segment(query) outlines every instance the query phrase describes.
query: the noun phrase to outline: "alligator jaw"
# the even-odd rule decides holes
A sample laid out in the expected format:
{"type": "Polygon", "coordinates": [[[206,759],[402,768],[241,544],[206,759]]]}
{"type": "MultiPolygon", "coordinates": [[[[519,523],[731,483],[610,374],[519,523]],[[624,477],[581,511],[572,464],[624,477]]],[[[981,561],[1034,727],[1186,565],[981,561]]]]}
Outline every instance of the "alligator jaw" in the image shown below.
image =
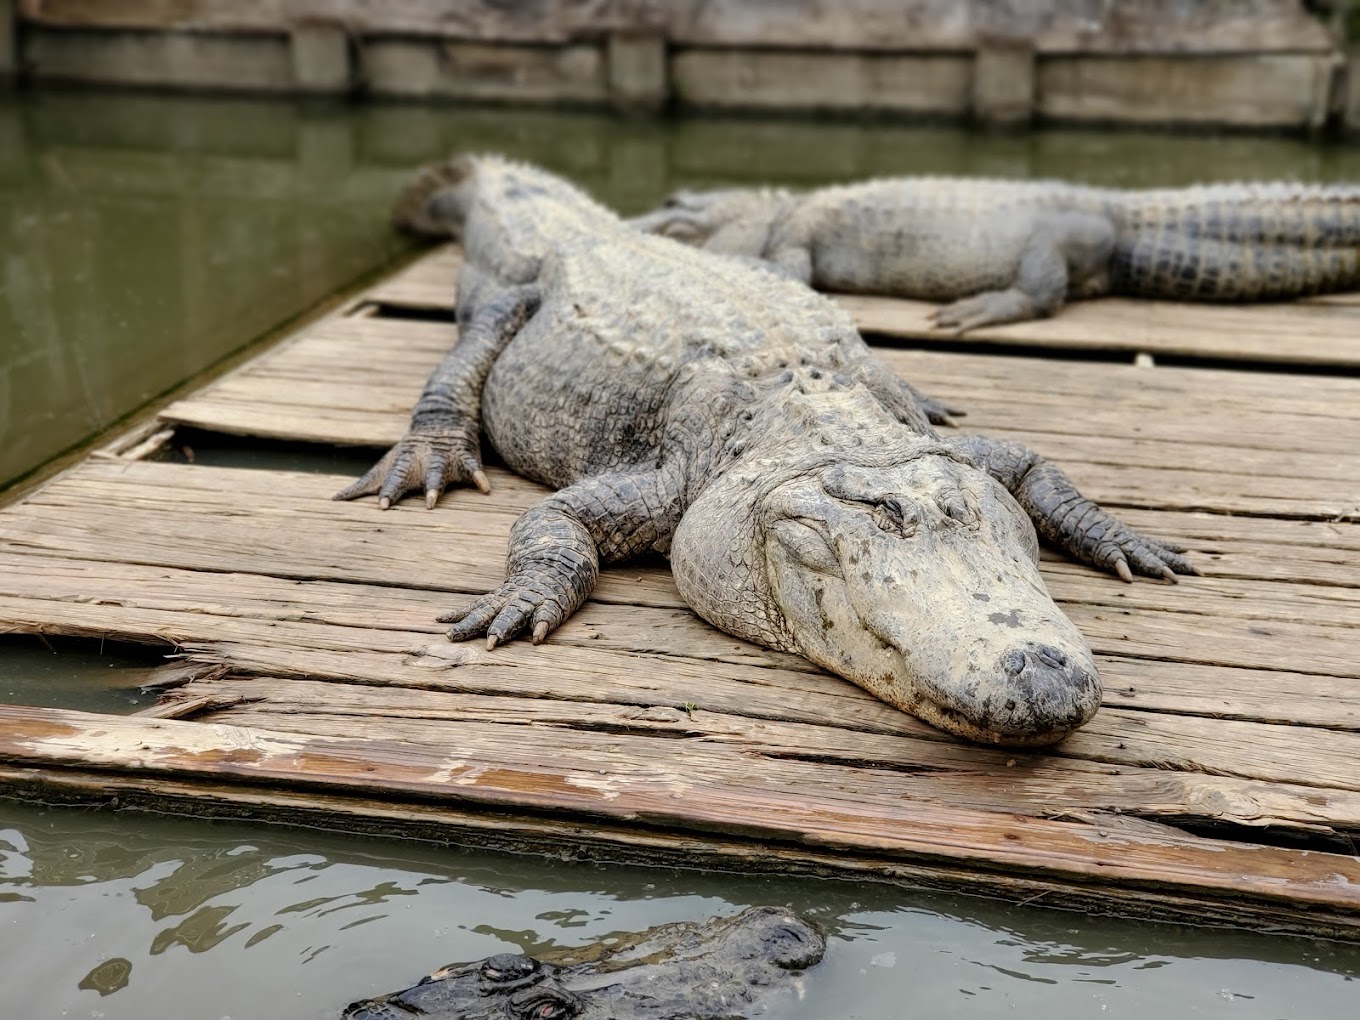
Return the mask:
{"type": "MultiPolygon", "coordinates": [[[[913,666],[913,656],[876,633],[870,624],[857,619],[861,632],[871,637],[877,647],[866,654],[864,649],[846,659],[842,645],[829,655],[826,646],[811,645],[798,649],[806,657],[853,680],[882,700],[943,731],[980,744],[1007,747],[1041,747],[1056,744],[1092,717],[1100,702],[1102,685],[1083,642],[1069,653],[1054,645],[1030,639],[1019,639],[997,655],[993,669],[982,671],[965,669],[931,675],[913,666]]],[[[836,593],[834,578],[822,583],[819,607],[834,630],[838,606],[849,606],[843,590],[836,593]]]]}

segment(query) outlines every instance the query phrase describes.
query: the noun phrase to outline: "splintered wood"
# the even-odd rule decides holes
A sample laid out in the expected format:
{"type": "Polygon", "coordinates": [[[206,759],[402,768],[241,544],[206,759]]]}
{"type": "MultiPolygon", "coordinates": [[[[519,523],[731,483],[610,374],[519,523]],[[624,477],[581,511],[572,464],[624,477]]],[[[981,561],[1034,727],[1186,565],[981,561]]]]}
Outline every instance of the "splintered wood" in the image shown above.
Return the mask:
{"type": "MultiPolygon", "coordinates": [[[[1062,464],[1082,489],[1149,534],[1185,542],[1206,576],[1171,585],[1141,580],[1129,586],[1052,555],[1043,564],[1049,588],[1098,652],[1106,703],[1091,723],[1047,753],[1025,754],[962,745],[793,656],[755,647],[713,630],[685,608],[662,561],[606,571],[592,600],[543,645],[449,644],[435,616],[501,581],[509,527],[545,490],[494,468],[492,495],[455,491],[434,508],[331,502],[345,477],[285,471],[233,469],[144,460],[154,443],[91,459],[0,513],[0,629],[159,643],[180,656],[187,682],[149,714],[124,718],[24,707],[0,708],[0,789],[488,843],[572,844],[586,853],[888,876],[1134,911],[1360,937],[1360,628],[1360,469],[1360,379],[1339,375],[1158,367],[932,347],[914,304],[845,299],[864,325],[921,343],[880,349],[881,357],[927,392],[967,410],[966,427],[1023,440],[1062,464]]],[[[457,337],[448,315],[458,257],[437,251],[219,382],[168,408],[160,423],[256,437],[382,447],[399,437],[427,372],[457,337]]],[[[1251,309],[1108,301],[1081,304],[1052,321],[1006,327],[983,335],[996,342],[1350,365],[1360,364],[1360,305],[1345,299],[1251,309]]]]}

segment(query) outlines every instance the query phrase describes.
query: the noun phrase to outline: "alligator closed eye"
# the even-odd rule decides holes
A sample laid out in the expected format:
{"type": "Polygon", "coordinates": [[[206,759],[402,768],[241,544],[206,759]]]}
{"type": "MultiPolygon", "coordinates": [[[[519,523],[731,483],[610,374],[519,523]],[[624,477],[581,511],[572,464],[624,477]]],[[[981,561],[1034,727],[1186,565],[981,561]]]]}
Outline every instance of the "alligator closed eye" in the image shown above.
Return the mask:
{"type": "Polygon", "coordinates": [[[919,522],[919,514],[914,506],[895,498],[888,498],[871,505],[870,515],[876,525],[883,531],[905,538],[913,537],[916,533],[919,522]]]}

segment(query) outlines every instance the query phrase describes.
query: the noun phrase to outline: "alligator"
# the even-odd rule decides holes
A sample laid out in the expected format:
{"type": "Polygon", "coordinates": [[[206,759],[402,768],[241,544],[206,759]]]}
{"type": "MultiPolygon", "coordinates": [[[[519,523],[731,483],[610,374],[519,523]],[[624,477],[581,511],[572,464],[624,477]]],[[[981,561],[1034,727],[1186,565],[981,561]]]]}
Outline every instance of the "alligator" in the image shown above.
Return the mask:
{"type": "Polygon", "coordinates": [[[403,991],[349,1005],[341,1020],[501,1020],[519,1018],[526,1020],[734,1020],[767,1015],[771,1007],[802,993],[802,974],[823,959],[826,938],[812,925],[787,909],[760,906],[723,919],[662,925],[638,934],[576,948],[553,949],[537,957],[501,953],[476,963],[444,967],[403,991]]]}
{"type": "Polygon", "coordinates": [[[1036,531],[1078,559],[1131,581],[1134,572],[1170,580],[1195,570],[1179,546],[1145,538],[1081,495],[1059,469],[1022,445],[975,435],[941,437],[917,391],[876,360],[846,312],[813,290],[765,269],[634,230],[573,185],[536,167],[479,155],[427,167],[400,199],[394,218],[408,230],[464,242],[455,312],[462,336],[429,378],[404,437],[336,499],[375,495],[382,510],[414,490],[433,508],[446,485],[463,481],[489,492],[479,452],[481,426],[509,469],[558,490],[521,516],[510,532],[506,582],[441,619],[455,642],[485,634],[488,649],[525,632],[538,644],[586,601],[602,566],[657,552],[668,555],[678,589],[691,608],[721,630],[766,646],[799,654],[941,729],[983,743],[1024,746],[1054,743],[1094,714],[1102,693],[1092,654],[1076,628],[1052,601],[1039,575],[1036,531]]]}
{"type": "Polygon", "coordinates": [[[676,192],[661,208],[631,221],[635,226],[712,251],[764,261],[782,273],[821,290],[886,295],[948,303],[932,312],[936,326],[956,332],[1055,314],[1067,300],[1112,294],[1184,300],[1241,301],[1280,299],[1360,287],[1360,187],[1282,184],[1229,184],[1153,190],[1098,189],[1060,182],[905,176],[800,192],[770,188],[676,192]]]}

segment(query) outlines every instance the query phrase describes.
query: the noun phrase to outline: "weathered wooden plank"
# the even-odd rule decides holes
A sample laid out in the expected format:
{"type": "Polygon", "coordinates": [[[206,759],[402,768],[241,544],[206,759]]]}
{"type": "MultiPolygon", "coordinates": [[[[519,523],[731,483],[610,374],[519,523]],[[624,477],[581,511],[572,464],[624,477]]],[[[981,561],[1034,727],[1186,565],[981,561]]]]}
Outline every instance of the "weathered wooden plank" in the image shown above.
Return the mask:
{"type": "MultiPolygon", "coordinates": [[[[351,577],[364,561],[389,572],[402,553],[412,556],[410,575],[386,573],[387,582],[441,589],[481,590],[500,580],[504,538],[512,513],[481,514],[477,524],[455,508],[444,523],[440,513],[412,513],[400,528],[376,530],[374,511],[315,498],[287,504],[272,517],[265,505],[282,490],[280,473],[229,472],[165,464],[112,464],[76,471],[5,516],[10,540],[68,555],[73,543],[89,558],[142,558],[166,567],[287,573],[295,577],[345,576],[328,564],[343,563],[351,577]],[[460,535],[458,546],[467,563],[452,583],[438,567],[449,532],[460,535]],[[201,501],[199,509],[180,518],[155,509],[183,492],[201,501]],[[235,501],[223,499],[216,475],[244,488],[235,501]],[[130,514],[118,517],[119,491],[130,494],[130,514]],[[76,484],[85,475],[104,476],[88,491],[76,484]],[[344,539],[344,521],[357,523],[351,548],[344,539]],[[36,503],[45,512],[31,521],[23,514],[36,503]],[[76,520],[47,520],[58,507],[76,520]],[[495,541],[474,541],[479,528],[495,541]],[[81,507],[97,508],[82,518],[81,507]]],[[[639,621],[625,656],[606,647],[557,653],[549,660],[552,679],[543,678],[544,657],[520,646],[491,653],[397,630],[374,633],[343,627],[326,630],[303,610],[301,627],[286,622],[297,610],[253,627],[229,626],[180,613],[155,618],[121,603],[109,609],[73,599],[70,587],[63,599],[39,608],[23,597],[4,600],[4,618],[25,629],[60,628],[82,632],[147,630],[189,645],[197,632],[208,635],[206,653],[246,669],[386,682],[424,682],[430,669],[458,668],[454,683],[520,684],[519,690],[557,690],[557,696],[596,698],[601,676],[613,678],[637,668],[634,649],[656,647],[655,621],[639,621]]],[[[1336,677],[1355,674],[1356,632],[1338,615],[1333,626],[1293,619],[1286,591],[1278,620],[1259,621],[1254,614],[1270,612],[1268,598],[1244,618],[1223,617],[1205,634],[1205,612],[1165,612],[1150,591],[1142,606],[1076,601],[1067,608],[1098,650],[1130,656],[1293,673],[1300,670],[1336,677]]],[[[1196,768],[1217,772],[1268,768],[1270,776],[1331,775],[1350,770],[1355,749],[1324,734],[1317,741],[1338,764],[1325,769],[1282,746],[1264,754],[1274,731],[1247,745],[1239,734],[1219,746],[1190,722],[1177,722],[1171,735],[1154,727],[1140,743],[1137,723],[1110,730],[1100,746],[1084,753],[1115,760],[1167,760],[1177,745],[1194,748],[1196,768]],[[1262,760],[1237,763],[1244,745],[1262,760]]],[[[724,655],[691,652],[690,663],[670,661],[647,671],[646,697],[672,705],[686,700],[706,704],[710,670],[693,662],[724,655]],[[653,678],[661,673],[676,684],[670,688],[653,678]]],[[[639,600],[637,577],[648,578],[659,605],[680,605],[664,571],[614,573],[601,585],[601,597],[626,603],[639,600]]],[[[1295,679],[1269,688],[1270,713],[1287,707],[1295,679]]],[[[1111,689],[1156,698],[1146,679],[1131,669],[1134,678],[1111,689]]],[[[392,618],[392,627],[427,627],[439,606],[433,596],[418,623],[392,618]]],[[[1191,585],[1161,589],[1167,601],[1193,606],[1191,585]]],[[[1271,717],[1246,694],[1238,711],[1271,717]]],[[[1211,676],[1200,675],[1210,702],[1222,696],[1211,676]]],[[[760,700],[766,712],[780,712],[780,697],[760,700]]],[[[210,606],[222,597],[203,592],[198,598],[210,606]]],[[[708,633],[698,624],[691,638],[701,643],[708,633]]],[[[769,682],[745,671],[740,682],[769,682]]],[[[90,593],[84,584],[74,589],[77,599],[90,593]]],[[[1124,586],[1105,580],[1111,591],[1125,592],[1124,586]]],[[[315,475],[292,480],[315,486],[315,475]]],[[[824,718],[842,711],[817,708],[824,718]]],[[[1318,706],[1315,718],[1336,706],[1318,706]]],[[[226,590],[226,575],[214,578],[226,590]]]]}
{"type": "MultiPolygon", "coordinates": [[[[0,596],[8,596],[6,625],[192,646],[211,654],[213,642],[298,644],[302,652],[327,648],[384,647],[384,637],[350,633],[337,642],[323,626],[400,632],[402,644],[414,650],[410,664],[428,668],[382,675],[389,684],[425,682],[432,672],[472,662],[493,663],[506,655],[482,656],[471,646],[443,646],[436,638],[443,631],[433,617],[459,600],[456,594],[350,583],[304,582],[258,574],[228,574],[0,551],[0,596]],[[288,628],[291,622],[307,622],[308,628],[288,628]]],[[[1098,657],[1110,706],[1360,730],[1360,684],[1349,678],[1105,654],[1098,657]]],[[[550,643],[606,651],[807,672],[816,670],[800,657],[760,648],[719,633],[684,609],[610,604],[594,601],[552,636],[550,643]]],[[[783,699],[796,697],[816,719],[837,721],[837,707],[852,688],[766,677],[760,683],[774,698],[758,703],[762,713],[777,713],[783,699]]],[[[654,697],[657,687],[648,677],[642,688],[601,684],[594,696],[611,697],[609,690],[643,691],[654,697]]],[[[715,685],[728,681],[724,673],[700,684],[703,704],[715,706],[715,685]]],[[[1283,604],[1278,612],[1288,617],[1312,614],[1310,603],[1283,604]]],[[[899,724],[897,713],[880,714],[878,726],[899,724]]],[[[679,691],[671,702],[694,700],[693,691],[679,691]]],[[[1267,597],[1237,599],[1248,608],[1267,597]]],[[[526,656],[526,669],[544,660],[526,656]]]]}
{"type": "MultiPolygon", "coordinates": [[[[1062,415],[1070,419],[1072,402],[1083,399],[1082,432],[1089,435],[1215,443],[1236,447],[1341,453],[1360,426],[1360,380],[1344,377],[1176,368],[1143,369],[1127,365],[879,347],[875,355],[897,372],[953,402],[985,423],[1040,431],[1062,415]],[[1329,434],[1333,425],[1347,431],[1336,441],[1329,434]]],[[[185,406],[204,401],[251,406],[282,414],[312,411],[406,413],[426,374],[458,337],[452,324],[363,317],[330,319],[171,409],[172,418],[185,406]]]]}
{"type": "MultiPolygon", "coordinates": [[[[1028,443],[1061,464],[1094,499],[1115,504],[1332,519],[1357,510],[1353,451],[1360,438],[1359,381],[1273,376],[1224,391],[1231,373],[1063,363],[1057,366],[1033,360],[883,351],[885,362],[938,396],[970,408],[968,427],[1028,443]],[[1096,409],[1090,424],[1063,435],[1074,400],[1096,409]],[[1184,414],[1167,415],[1164,406],[1174,400],[1192,405],[1184,414]],[[1282,393],[1277,418],[1271,394],[1282,393]]],[[[163,414],[166,421],[259,436],[385,445],[401,436],[422,377],[457,334],[451,325],[423,323],[403,331],[404,323],[376,323],[368,319],[340,319],[323,324],[294,343],[193,398],[174,404],[163,414]]]]}
{"type": "MultiPolygon", "coordinates": [[[[974,330],[960,339],[934,328],[928,318],[935,304],[862,295],[835,295],[866,334],[922,342],[977,342],[1105,352],[1113,351],[1225,359],[1354,367],[1360,365],[1360,344],[1356,344],[1356,313],[1349,303],[1313,301],[1272,304],[1230,305],[1112,298],[1074,302],[1052,318],[974,330]]],[[[417,310],[446,313],[451,306],[460,258],[454,249],[442,248],[364,293],[363,300],[417,310]]]]}
{"type": "MultiPolygon", "coordinates": [[[[0,522],[0,534],[15,542],[111,560],[124,554],[108,541],[125,541],[155,562],[164,558],[159,536],[137,535],[136,514],[149,510],[182,516],[165,523],[186,529],[169,535],[197,564],[219,563],[219,569],[239,569],[251,562],[267,573],[282,571],[294,554],[257,545],[265,536],[250,536],[238,554],[250,557],[234,566],[230,560],[214,561],[214,528],[233,528],[248,535],[251,526],[282,527],[274,542],[299,542],[297,568],[316,577],[441,586],[440,577],[463,577],[465,572],[500,567],[504,540],[513,518],[543,497],[547,490],[501,470],[491,468],[492,494],[458,491],[447,495],[434,512],[406,502],[378,517],[371,500],[335,505],[329,498],[347,480],[339,476],[210,468],[157,463],[89,464],[14,507],[0,522]],[[462,554],[452,534],[494,543],[493,560],[462,554]],[[308,556],[305,544],[331,546],[308,556]],[[336,560],[341,549],[354,557],[352,564],[336,560]]],[[[1210,575],[1263,579],[1290,579],[1355,587],[1360,581],[1354,562],[1360,549],[1360,527],[1348,521],[1286,521],[1218,515],[1122,510],[1120,515],[1145,532],[1187,543],[1210,575]]],[[[632,597],[673,603],[672,596],[645,583],[632,597]]],[[[1081,569],[1075,575],[1104,590],[1124,591],[1100,575],[1081,569]]],[[[1180,600],[1200,582],[1187,581],[1179,589],[1160,588],[1180,600]]]]}
{"type": "MultiPolygon", "coordinates": [[[[241,664],[239,647],[257,644],[290,647],[287,659],[249,660],[258,668],[322,675],[341,654],[348,677],[392,684],[424,684],[453,668],[488,667],[488,683],[504,682],[494,667],[558,671],[583,654],[580,670],[600,673],[595,689],[572,689],[573,698],[659,698],[672,705],[687,701],[778,716],[789,697],[814,718],[835,721],[857,688],[782,675],[789,671],[822,675],[801,658],[760,648],[719,633],[681,607],[661,608],[592,601],[551,638],[551,646],[584,647],[589,653],[482,652],[476,645],[444,645],[435,615],[459,601],[458,594],[352,583],[302,582],[260,574],[230,574],[0,551],[0,621],[13,628],[159,642],[197,650],[208,658],[229,644],[228,660],[241,664]],[[639,655],[686,660],[656,668],[679,685],[666,700],[654,677],[610,679],[610,669],[624,669],[639,655]],[[775,676],[749,671],[715,671],[703,662],[778,670],[775,676]],[[758,684],[762,694],[743,708],[744,684],[758,684]],[[388,654],[403,654],[401,666],[383,665],[388,654]],[[736,681],[730,702],[719,687],[736,681]],[[365,649],[381,653],[373,658],[357,658],[365,649]]],[[[1360,730],[1360,683],[1346,677],[1178,660],[1174,641],[1153,648],[1158,658],[1101,654],[1099,660],[1110,706],[1360,730]]],[[[876,726],[898,727],[903,716],[890,712],[874,715],[876,726]]],[[[1280,614],[1302,616],[1312,611],[1302,602],[1296,609],[1284,604],[1280,614]]],[[[1181,620],[1187,632],[1204,628],[1198,620],[1181,620]]],[[[1281,642],[1288,637],[1252,635],[1262,643],[1281,642]]],[[[1181,646],[1179,655],[1199,654],[1199,646],[1181,646]]],[[[1136,630],[1139,620],[1125,618],[1126,630],[1136,630]]],[[[857,705],[854,719],[868,719],[857,705]]],[[[454,591],[467,582],[449,580],[454,591]]]]}
{"type": "MultiPolygon", "coordinates": [[[[195,569],[270,574],[306,579],[354,580],[440,590],[484,591],[502,579],[505,544],[514,514],[536,500],[540,490],[497,472],[494,494],[451,499],[433,512],[407,507],[382,515],[369,503],[339,504],[327,499],[340,481],[334,477],[133,462],[90,464],[72,473],[0,516],[0,538],[20,548],[86,558],[195,569]]],[[[1268,589],[1278,607],[1271,613],[1264,589],[1228,579],[1189,580],[1176,587],[1141,582],[1129,587],[1088,571],[1073,569],[1056,586],[1057,597],[1071,599],[1069,610],[1098,651],[1242,666],[1353,676],[1353,640],[1343,618],[1352,604],[1349,592],[1319,593],[1317,585],[1268,589]],[[1229,605],[1253,599],[1260,604],[1254,612],[1227,615],[1229,605]],[[1222,617],[1211,634],[1202,633],[1202,620],[1211,613],[1222,617]],[[1200,587],[1215,595],[1196,601],[1200,587]]],[[[605,571],[595,597],[602,601],[677,608],[682,605],[665,568],[605,571]]],[[[1322,556],[1339,555],[1325,547],[1322,556]]]]}
{"type": "MultiPolygon", "coordinates": [[[[1216,468],[1225,473],[1352,481],[1356,471],[1349,453],[1360,438],[1360,420],[1338,416],[1276,414],[1259,407],[1253,412],[1214,414],[1195,408],[1178,417],[1164,414],[1140,422],[1133,407],[1109,406],[1085,418],[1074,431],[1056,394],[1045,400],[1015,398],[1000,386],[967,386],[963,379],[945,381],[927,370],[901,373],[967,410],[965,431],[979,431],[1052,450],[1055,458],[1202,472],[1210,448],[1216,468]],[[1337,428],[1318,440],[1325,449],[1317,450],[1309,438],[1317,435],[1319,421],[1336,422],[1337,428]]],[[[298,377],[284,364],[278,371],[234,378],[167,411],[166,419],[200,427],[246,434],[273,433],[274,438],[302,439],[350,419],[356,429],[345,438],[352,442],[381,434],[385,443],[400,438],[420,384],[386,385],[386,378],[343,381],[330,372],[328,378],[298,377]]],[[[949,360],[991,361],[974,356],[945,356],[949,360]]],[[[884,357],[893,367],[912,358],[884,357]]]]}
{"type": "Polygon", "coordinates": [[[932,328],[927,316],[935,305],[861,295],[838,295],[836,299],[851,313],[864,333],[919,341],[978,342],[1106,352],[1110,351],[1303,365],[1360,366],[1360,351],[1354,341],[1355,312],[1343,304],[1307,303],[1236,305],[1109,298],[1074,302],[1052,318],[979,329],[958,338],[932,328]]]}
{"type": "Polygon", "coordinates": [[[514,747],[478,739],[471,726],[461,732],[468,744],[450,751],[390,740],[309,735],[233,726],[0,706],[0,760],[34,766],[69,767],[171,779],[204,771],[250,784],[341,792],[384,787],[393,798],[575,814],[647,827],[723,834],[803,846],[863,848],[877,855],[915,859],[944,856],[989,870],[1038,872],[1054,876],[1189,888],[1204,897],[1232,896],[1349,912],[1360,906],[1360,861],[1337,854],[1309,853],[1191,836],[1158,827],[1154,833],[1130,827],[1106,834],[1096,825],[958,808],[938,801],[899,797],[886,802],[840,782],[838,769],[807,762],[784,761],[776,776],[753,770],[741,753],[713,754],[704,767],[689,769],[682,740],[670,740],[671,757],[639,765],[628,747],[618,751],[586,738],[566,752],[530,741],[514,747]]]}
{"type": "Polygon", "coordinates": [[[1134,817],[1180,821],[1212,804],[1214,823],[1224,826],[1360,831],[1360,793],[1321,784],[1285,784],[1126,763],[1112,765],[1058,753],[1028,754],[976,748],[912,735],[869,732],[838,725],[751,718],[696,708],[571,703],[448,692],[417,691],[273,678],[227,678],[192,684],[181,695],[184,705],[217,705],[211,721],[317,734],[348,735],[359,726],[365,735],[425,744],[433,748],[462,746],[465,725],[487,726],[487,740],[512,747],[531,742],[554,748],[593,732],[629,737],[630,758],[638,762],[671,756],[666,742],[680,737],[698,761],[709,746],[763,760],[758,767],[777,773],[785,760],[844,766],[846,780],[864,792],[878,791],[887,798],[909,797],[998,812],[1053,817],[1068,813],[1116,812],[1134,817]]]}

